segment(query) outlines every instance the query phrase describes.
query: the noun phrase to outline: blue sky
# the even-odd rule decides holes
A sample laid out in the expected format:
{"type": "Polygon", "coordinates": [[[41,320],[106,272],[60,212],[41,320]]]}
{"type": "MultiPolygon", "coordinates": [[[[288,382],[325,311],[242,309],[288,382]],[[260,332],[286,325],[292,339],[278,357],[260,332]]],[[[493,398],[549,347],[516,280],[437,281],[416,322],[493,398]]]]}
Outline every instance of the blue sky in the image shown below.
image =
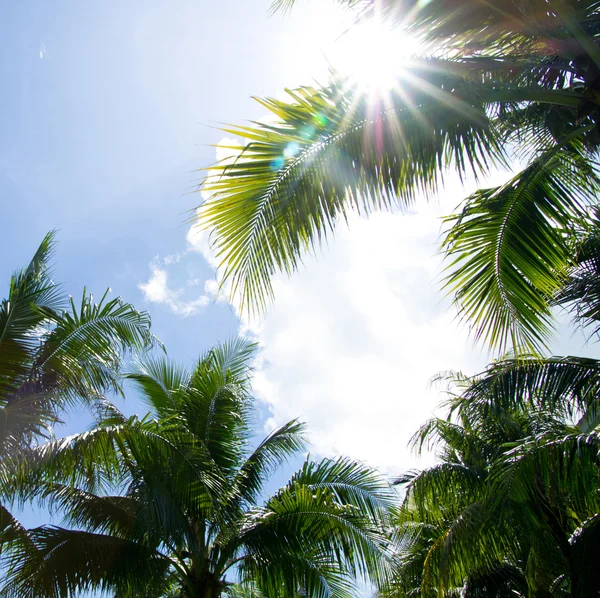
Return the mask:
{"type": "MultiPolygon", "coordinates": [[[[60,229],[55,275],[73,295],[85,285],[99,295],[107,288],[152,314],[155,333],[164,341],[172,358],[189,363],[211,345],[238,333],[240,326],[235,307],[213,298],[205,281],[215,278],[204,237],[190,230],[186,216],[200,201],[200,195],[190,192],[202,175],[194,170],[215,161],[215,145],[223,138],[217,124],[263,118],[264,112],[249,96],[280,95],[284,87],[323,81],[332,49],[345,26],[333,2],[304,2],[289,16],[268,17],[269,0],[75,1],[3,3],[0,27],[2,94],[0,98],[0,189],[4,221],[0,273],[5,282],[16,267],[26,263],[48,229],[60,229]]],[[[441,396],[427,381],[440,370],[461,369],[473,374],[485,364],[488,356],[473,347],[439,292],[440,262],[434,257],[441,213],[448,213],[467,192],[451,177],[439,204],[424,207],[418,215],[378,214],[367,221],[355,216],[318,259],[308,258],[301,272],[290,279],[276,278],[277,300],[264,321],[242,324],[263,346],[254,386],[267,426],[299,416],[311,424],[314,455],[348,453],[395,474],[417,463],[404,447],[410,436],[434,409],[441,396]]],[[[559,353],[594,354],[593,348],[583,346],[582,337],[565,335],[556,340],[559,353]]],[[[68,430],[80,430],[86,418],[72,413],[68,430]]],[[[124,407],[129,413],[142,409],[132,396],[124,407]]],[[[494,180],[503,181],[507,173],[494,173],[494,180]]]]}
{"type": "MultiPolygon", "coordinates": [[[[293,19],[267,18],[268,2],[213,2],[197,1],[165,2],[27,2],[4,6],[1,20],[3,57],[0,67],[5,91],[0,101],[3,134],[0,149],[0,190],[3,198],[5,229],[0,265],[4,280],[17,265],[25,263],[45,233],[55,228],[60,230],[56,274],[74,294],[85,285],[99,293],[107,287],[140,307],[146,307],[138,286],[154,257],[184,250],[187,212],[200,202],[200,195],[188,193],[201,176],[193,170],[214,162],[213,144],[221,137],[214,124],[226,121],[237,122],[260,115],[249,95],[273,93],[292,83],[295,47],[291,41],[300,36],[305,14],[293,19]]],[[[230,307],[218,304],[191,321],[175,317],[159,305],[152,310],[156,331],[176,359],[187,359],[238,329],[230,307]]],[[[186,264],[187,276],[209,277],[209,269],[200,257],[186,264]]]]}

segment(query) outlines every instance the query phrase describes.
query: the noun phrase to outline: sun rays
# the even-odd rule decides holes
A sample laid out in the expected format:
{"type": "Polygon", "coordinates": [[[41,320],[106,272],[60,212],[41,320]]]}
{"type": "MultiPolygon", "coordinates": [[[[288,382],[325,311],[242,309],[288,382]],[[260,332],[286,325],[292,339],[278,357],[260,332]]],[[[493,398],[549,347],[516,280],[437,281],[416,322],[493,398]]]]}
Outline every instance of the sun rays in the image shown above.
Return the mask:
{"type": "Polygon", "coordinates": [[[373,96],[382,96],[397,85],[412,57],[418,52],[419,44],[417,39],[377,19],[372,19],[348,30],[337,39],[327,58],[334,70],[373,96]]]}

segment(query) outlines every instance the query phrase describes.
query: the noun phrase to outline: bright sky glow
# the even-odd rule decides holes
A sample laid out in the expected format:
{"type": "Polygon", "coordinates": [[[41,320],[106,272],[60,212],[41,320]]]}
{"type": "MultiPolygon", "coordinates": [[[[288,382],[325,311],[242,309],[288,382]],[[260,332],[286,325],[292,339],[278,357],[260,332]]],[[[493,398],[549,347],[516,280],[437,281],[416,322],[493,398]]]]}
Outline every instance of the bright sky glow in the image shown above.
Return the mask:
{"type": "Polygon", "coordinates": [[[325,55],[332,67],[343,75],[348,76],[354,82],[373,92],[390,90],[396,85],[406,65],[418,50],[418,42],[415,38],[376,20],[373,20],[353,27],[342,34],[335,42],[325,55]]]}

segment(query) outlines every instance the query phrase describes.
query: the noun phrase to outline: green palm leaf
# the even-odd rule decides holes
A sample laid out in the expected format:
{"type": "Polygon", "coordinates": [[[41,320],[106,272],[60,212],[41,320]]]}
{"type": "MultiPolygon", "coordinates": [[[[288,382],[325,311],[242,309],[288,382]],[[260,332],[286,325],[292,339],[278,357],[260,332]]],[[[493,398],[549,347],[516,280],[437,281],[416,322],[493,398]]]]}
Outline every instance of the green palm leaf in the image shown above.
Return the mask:
{"type": "Polygon", "coordinates": [[[294,420],[272,432],[265,438],[245,461],[240,468],[232,485],[232,501],[236,504],[241,504],[247,507],[256,504],[259,498],[265,482],[276,469],[304,448],[306,443],[305,434],[305,425],[294,420]]]}
{"type": "Polygon", "coordinates": [[[599,505],[597,490],[600,479],[599,458],[600,439],[596,433],[590,434],[571,434],[560,437],[540,435],[520,444],[506,453],[500,465],[495,469],[492,478],[496,501],[499,503],[508,497],[521,504],[534,504],[539,495],[540,487],[555,493],[554,499],[565,508],[567,504],[581,512],[598,511],[599,505]]]}
{"type": "Polygon", "coordinates": [[[600,395],[600,363],[595,359],[569,356],[565,357],[508,359],[494,362],[466,388],[462,396],[453,402],[453,407],[461,412],[465,418],[474,423],[484,421],[489,412],[498,412],[502,410],[531,409],[546,409],[549,413],[566,414],[572,418],[588,415],[593,419],[598,409],[598,399],[600,395]]]}
{"type": "Polygon", "coordinates": [[[138,351],[150,348],[157,341],[150,333],[150,318],[147,312],[139,312],[130,304],[125,303],[119,298],[107,300],[108,290],[98,303],[94,303],[91,295],[87,296],[85,288],[79,308],[71,298],[71,311],[60,314],[48,311],[44,311],[49,323],[54,326],[45,343],[42,351],[34,366],[41,371],[48,370],[60,379],[56,382],[64,389],[76,393],[79,397],[87,398],[104,391],[121,392],[119,380],[119,369],[123,354],[130,351],[138,351]]]}
{"type": "Polygon", "coordinates": [[[165,576],[172,563],[168,557],[142,544],[110,536],[79,531],[74,531],[53,527],[41,527],[29,531],[34,547],[21,548],[13,557],[9,583],[4,587],[0,595],[12,598],[35,598],[42,596],[49,598],[61,598],[82,590],[100,589],[105,591],[114,587],[121,591],[138,591],[134,595],[143,596],[148,588],[165,576]]]}
{"type": "Polygon", "coordinates": [[[479,191],[469,198],[459,214],[447,219],[451,226],[443,243],[450,262],[446,286],[451,291],[455,291],[462,313],[475,328],[475,337],[493,346],[518,348],[536,352],[548,339],[551,326],[550,300],[563,283],[572,260],[567,234],[574,218],[583,215],[600,190],[600,180],[593,164],[577,145],[570,144],[550,150],[503,186],[479,191]]]}
{"type": "Polygon", "coordinates": [[[400,90],[374,106],[365,94],[338,81],[323,89],[303,88],[289,92],[292,101],[261,100],[261,104],[277,119],[276,123],[234,128],[226,131],[244,139],[248,145],[232,148],[240,152],[233,162],[213,167],[203,189],[212,196],[200,209],[200,224],[212,228],[213,240],[223,266],[225,279],[230,279],[233,294],[239,293],[244,304],[251,309],[262,308],[272,293],[270,278],[276,270],[289,273],[297,268],[303,251],[314,248],[327,238],[329,231],[353,209],[369,212],[378,208],[411,204],[417,193],[436,191],[444,167],[453,163],[461,174],[471,170],[480,174],[502,157],[502,151],[478,93],[464,78],[437,68],[433,61],[431,69],[412,77],[407,74],[400,90]]]}
{"type": "Polygon", "coordinates": [[[384,528],[389,505],[393,499],[388,486],[376,473],[364,466],[346,459],[325,460],[318,464],[307,462],[291,481],[267,502],[265,506],[251,515],[241,537],[247,551],[248,567],[256,560],[265,560],[272,564],[268,574],[276,580],[288,575],[287,591],[316,583],[318,578],[303,578],[306,567],[291,571],[286,565],[286,555],[290,553],[328,556],[328,571],[320,570],[320,574],[328,580],[319,590],[325,595],[336,587],[342,592],[352,577],[359,576],[383,582],[387,577],[389,565],[389,543],[384,528]],[[344,578],[348,581],[339,585],[344,578]]]}
{"type": "Polygon", "coordinates": [[[565,306],[575,313],[576,319],[582,327],[591,329],[593,335],[597,335],[600,331],[600,228],[597,213],[593,218],[587,219],[583,222],[582,230],[577,236],[574,250],[575,256],[574,265],[569,272],[567,279],[555,298],[558,305],[565,306]]]}
{"type": "Polygon", "coordinates": [[[4,397],[15,391],[24,380],[23,370],[27,370],[32,364],[32,354],[37,349],[39,337],[31,333],[45,322],[45,317],[42,312],[43,308],[52,310],[62,307],[62,295],[57,285],[52,281],[48,263],[53,254],[55,233],[49,233],[42,242],[29,265],[13,275],[10,282],[8,298],[2,301],[0,309],[0,397],[4,397]]]}
{"type": "Polygon", "coordinates": [[[23,545],[28,545],[32,543],[31,539],[28,532],[10,512],[6,507],[0,505],[0,552],[3,544],[17,542],[23,545]]]}
{"type": "Polygon", "coordinates": [[[346,459],[307,462],[285,487],[257,507],[262,491],[274,470],[304,447],[304,426],[294,420],[273,432],[252,450],[250,372],[254,347],[246,341],[238,341],[210,350],[189,373],[164,359],[140,359],[138,370],[130,374],[154,412],[142,420],[124,417],[119,412],[100,403],[100,426],[88,432],[53,441],[0,460],[0,497],[9,504],[32,501],[63,515],[65,524],[82,530],[46,527],[25,531],[29,544],[6,532],[2,566],[9,568],[3,596],[61,596],[87,590],[111,591],[122,597],[177,595],[187,598],[202,596],[216,598],[229,587],[228,571],[268,595],[305,594],[341,597],[353,594],[355,574],[381,581],[388,575],[391,542],[386,533],[389,509],[395,498],[384,478],[365,465],[346,459]]]}

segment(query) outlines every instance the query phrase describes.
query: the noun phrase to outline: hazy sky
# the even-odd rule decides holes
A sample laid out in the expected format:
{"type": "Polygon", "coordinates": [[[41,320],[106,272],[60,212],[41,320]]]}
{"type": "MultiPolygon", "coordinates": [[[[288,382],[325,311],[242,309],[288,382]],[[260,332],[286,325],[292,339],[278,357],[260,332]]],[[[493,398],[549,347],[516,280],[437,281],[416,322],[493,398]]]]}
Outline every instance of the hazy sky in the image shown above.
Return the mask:
{"type": "MultiPolygon", "coordinates": [[[[192,190],[202,174],[193,171],[214,162],[219,123],[238,123],[265,116],[250,96],[280,96],[284,87],[325,81],[327,62],[336,56],[336,40],[346,27],[339,10],[325,0],[301,3],[291,15],[268,17],[269,0],[77,1],[3,2],[0,24],[2,94],[0,98],[0,186],[4,223],[0,269],[5,286],[11,271],[27,262],[47,230],[60,229],[55,276],[75,295],[85,286],[99,294],[107,288],[152,314],[154,330],[174,358],[190,364],[204,349],[239,332],[235,308],[213,298],[214,274],[205,236],[189,229],[187,214],[202,198],[192,190]]],[[[484,366],[488,356],[473,348],[439,290],[439,258],[434,257],[442,214],[450,211],[467,192],[451,180],[437,205],[424,206],[418,215],[378,214],[367,220],[354,216],[317,259],[309,258],[299,275],[276,280],[276,301],[264,321],[242,326],[262,344],[254,386],[266,427],[298,416],[310,423],[314,455],[348,454],[366,460],[392,474],[417,465],[405,447],[410,436],[431,413],[442,396],[427,381],[440,370],[461,369],[473,374],[484,366]]],[[[590,353],[579,336],[561,341],[559,352],[590,353]]],[[[72,414],[67,430],[78,431],[87,421],[81,414],[72,414]]],[[[144,410],[132,395],[123,406],[128,414],[144,410]]],[[[497,173],[493,179],[501,182],[507,174],[497,173]]]]}

